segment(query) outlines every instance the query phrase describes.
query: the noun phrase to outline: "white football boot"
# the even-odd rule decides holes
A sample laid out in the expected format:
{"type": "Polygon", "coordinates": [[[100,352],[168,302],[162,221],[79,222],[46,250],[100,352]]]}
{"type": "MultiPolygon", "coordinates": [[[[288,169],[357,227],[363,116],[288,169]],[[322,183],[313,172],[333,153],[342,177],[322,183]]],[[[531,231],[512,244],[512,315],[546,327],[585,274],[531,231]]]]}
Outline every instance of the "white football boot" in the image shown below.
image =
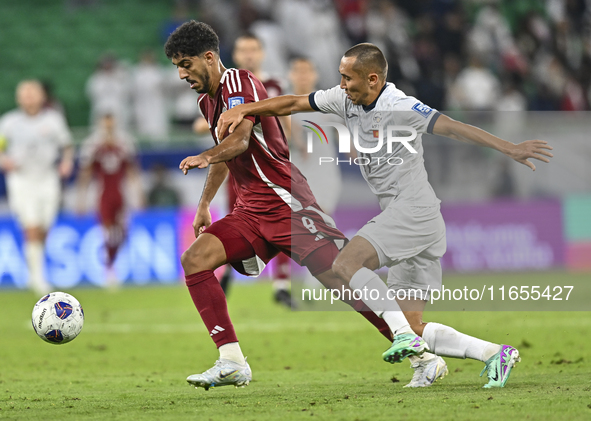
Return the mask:
{"type": "Polygon", "coordinates": [[[252,379],[252,373],[249,365],[245,361],[245,365],[241,365],[232,361],[222,359],[218,359],[212,368],[200,374],[195,374],[188,377],[187,382],[195,386],[195,388],[202,387],[207,390],[211,387],[233,385],[236,387],[243,387],[248,385],[252,379]]]}
{"type": "Polygon", "coordinates": [[[437,356],[428,360],[421,360],[411,365],[411,366],[415,371],[411,382],[403,387],[429,387],[439,379],[444,378],[449,372],[445,361],[441,357],[437,356]]]}

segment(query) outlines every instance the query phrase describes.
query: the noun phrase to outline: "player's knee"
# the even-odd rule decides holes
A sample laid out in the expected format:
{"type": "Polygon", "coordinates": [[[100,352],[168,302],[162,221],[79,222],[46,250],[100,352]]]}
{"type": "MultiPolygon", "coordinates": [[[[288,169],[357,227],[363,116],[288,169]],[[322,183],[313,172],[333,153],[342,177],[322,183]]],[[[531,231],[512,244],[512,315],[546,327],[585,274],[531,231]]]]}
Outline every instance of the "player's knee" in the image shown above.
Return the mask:
{"type": "Polygon", "coordinates": [[[187,273],[193,273],[208,270],[216,270],[223,262],[222,256],[218,256],[220,255],[204,244],[193,243],[181,256],[181,264],[186,274],[187,273]]]}
{"type": "Polygon", "coordinates": [[[186,272],[191,273],[195,271],[195,267],[199,266],[199,262],[203,263],[205,259],[202,251],[198,247],[190,246],[186,251],[182,253],[181,258],[181,264],[185,271],[186,272]]]}

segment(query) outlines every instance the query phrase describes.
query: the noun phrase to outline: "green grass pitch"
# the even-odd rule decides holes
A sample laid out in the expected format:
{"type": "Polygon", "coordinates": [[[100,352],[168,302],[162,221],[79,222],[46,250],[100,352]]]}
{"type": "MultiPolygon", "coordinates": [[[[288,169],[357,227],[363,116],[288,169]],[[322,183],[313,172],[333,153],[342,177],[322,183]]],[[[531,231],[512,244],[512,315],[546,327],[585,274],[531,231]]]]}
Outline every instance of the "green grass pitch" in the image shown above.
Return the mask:
{"type": "Polygon", "coordinates": [[[131,420],[135,419],[264,420],[318,419],[343,420],[522,420],[591,419],[591,333],[589,312],[467,312],[426,313],[426,319],[451,325],[463,332],[496,342],[513,344],[520,349],[522,361],[513,371],[507,387],[488,391],[480,387],[487,381],[478,376],[484,364],[476,361],[447,359],[450,375],[429,389],[402,389],[413,375],[408,362],[391,366],[379,358],[389,343],[355,312],[291,312],[271,302],[271,289],[268,283],[235,285],[229,298],[230,311],[244,352],[253,370],[254,381],[246,388],[221,387],[207,391],[194,389],[185,382],[186,376],[208,369],[216,360],[217,352],[184,286],[125,288],[115,293],[92,289],[69,290],[84,305],[86,320],[82,334],[73,343],[57,346],[40,341],[30,325],[32,307],[38,298],[27,292],[0,291],[0,419],[29,420],[131,420]]]}

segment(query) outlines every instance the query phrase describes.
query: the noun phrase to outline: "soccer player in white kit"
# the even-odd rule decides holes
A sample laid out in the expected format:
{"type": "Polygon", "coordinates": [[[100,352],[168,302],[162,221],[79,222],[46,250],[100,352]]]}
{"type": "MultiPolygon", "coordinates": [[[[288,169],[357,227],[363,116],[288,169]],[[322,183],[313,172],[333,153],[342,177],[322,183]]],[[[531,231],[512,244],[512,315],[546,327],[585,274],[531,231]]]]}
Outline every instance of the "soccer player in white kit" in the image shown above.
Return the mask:
{"type": "Polygon", "coordinates": [[[445,227],[440,211],[439,201],[429,183],[423,163],[421,133],[431,133],[498,150],[535,171],[535,166],[528,159],[533,158],[549,163],[550,148],[545,141],[530,140],[515,145],[475,127],[453,120],[407,95],[386,81],[388,65],[381,51],[373,44],[365,43],[352,47],[342,57],[339,69],[341,76],[340,86],[303,96],[284,96],[234,107],[222,115],[218,123],[218,133],[232,132],[245,115],[287,115],[298,112],[318,111],[335,114],[343,118],[350,133],[358,133],[360,147],[378,149],[360,156],[370,163],[360,166],[363,176],[378,199],[382,212],[366,224],[342,250],[333,264],[333,270],[355,290],[361,292],[365,289],[380,292],[377,301],[364,296],[363,300],[375,313],[386,321],[395,336],[392,346],[382,355],[387,362],[398,362],[409,356],[415,373],[409,387],[426,387],[447,373],[446,363],[438,355],[460,358],[471,358],[484,362],[489,381],[484,388],[504,386],[515,363],[520,360],[518,350],[511,346],[495,344],[463,334],[450,327],[437,323],[423,323],[422,315],[429,291],[440,288],[442,281],[440,259],[446,250],[445,227]],[[409,126],[417,132],[416,140],[405,143],[392,143],[390,152],[386,141],[381,148],[376,148],[382,126],[383,130],[390,126],[409,126]],[[423,297],[398,301],[388,300],[388,287],[394,290],[418,289],[424,291],[423,297]],[[389,266],[387,287],[374,271],[382,266],[389,266]]]}
{"type": "Polygon", "coordinates": [[[9,205],[24,232],[24,250],[29,272],[28,287],[39,294],[47,294],[51,289],[45,277],[45,263],[44,245],[46,234],[54,221],[59,209],[61,189],[61,178],[67,178],[73,171],[73,151],[71,135],[64,118],[59,112],[51,109],[44,109],[45,93],[39,81],[33,80],[24,80],[16,88],[16,98],[19,108],[7,113],[0,118],[0,139],[3,146],[0,156],[0,166],[5,173],[9,205]]]}

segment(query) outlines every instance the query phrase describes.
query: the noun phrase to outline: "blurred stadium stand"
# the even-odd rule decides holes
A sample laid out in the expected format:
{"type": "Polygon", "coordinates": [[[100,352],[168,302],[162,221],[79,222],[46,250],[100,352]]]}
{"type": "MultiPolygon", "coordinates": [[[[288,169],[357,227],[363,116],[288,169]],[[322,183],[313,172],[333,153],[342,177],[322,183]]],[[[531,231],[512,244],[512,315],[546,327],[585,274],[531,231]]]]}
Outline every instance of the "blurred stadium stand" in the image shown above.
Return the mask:
{"type": "Polygon", "coordinates": [[[17,83],[24,78],[35,78],[51,82],[54,87],[54,94],[64,103],[69,123],[77,127],[88,124],[89,105],[84,93],[85,83],[97,64],[99,57],[106,51],[111,51],[121,59],[135,61],[142,50],[149,48],[161,50],[162,46],[158,29],[170,12],[170,2],[154,0],[128,0],[124,1],[104,0],[89,2],[85,7],[83,2],[57,0],[49,2],[41,0],[9,1],[0,3],[0,51],[2,74],[0,81],[0,114],[14,108],[14,89],[17,83]]]}

